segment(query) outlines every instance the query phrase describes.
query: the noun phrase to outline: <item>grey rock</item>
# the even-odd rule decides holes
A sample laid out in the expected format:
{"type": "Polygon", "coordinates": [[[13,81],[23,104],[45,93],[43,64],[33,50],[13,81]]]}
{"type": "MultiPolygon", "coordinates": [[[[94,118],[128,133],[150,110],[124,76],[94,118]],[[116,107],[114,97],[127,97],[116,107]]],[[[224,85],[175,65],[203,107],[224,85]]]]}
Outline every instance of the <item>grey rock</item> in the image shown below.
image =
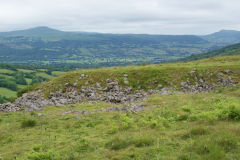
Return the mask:
{"type": "Polygon", "coordinates": [[[72,85],[75,87],[76,87],[78,83],[76,82],[72,85]]]}
{"type": "Polygon", "coordinates": [[[125,80],[124,79],[124,84],[128,85],[129,83],[129,81],[125,80]]]}

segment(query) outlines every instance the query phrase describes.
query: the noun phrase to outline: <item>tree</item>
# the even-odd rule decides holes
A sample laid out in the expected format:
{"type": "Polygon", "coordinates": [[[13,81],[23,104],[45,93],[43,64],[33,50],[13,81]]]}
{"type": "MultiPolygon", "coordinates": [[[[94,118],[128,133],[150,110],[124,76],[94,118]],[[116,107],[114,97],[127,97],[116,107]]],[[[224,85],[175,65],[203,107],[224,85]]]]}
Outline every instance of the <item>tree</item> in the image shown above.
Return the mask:
{"type": "Polygon", "coordinates": [[[16,83],[19,84],[23,85],[27,85],[27,83],[24,77],[24,76],[23,72],[17,72],[15,76],[16,83]]]}

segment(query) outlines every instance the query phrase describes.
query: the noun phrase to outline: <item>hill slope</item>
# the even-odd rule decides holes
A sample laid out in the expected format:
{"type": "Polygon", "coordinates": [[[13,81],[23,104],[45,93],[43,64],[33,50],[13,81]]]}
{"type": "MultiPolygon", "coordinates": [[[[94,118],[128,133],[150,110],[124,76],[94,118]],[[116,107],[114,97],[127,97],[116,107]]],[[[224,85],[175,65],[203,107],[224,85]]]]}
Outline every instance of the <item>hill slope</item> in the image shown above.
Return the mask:
{"type": "Polygon", "coordinates": [[[231,55],[239,55],[240,53],[240,43],[239,43],[237,44],[236,44],[222,48],[222,49],[215,50],[210,52],[196,55],[192,55],[188,57],[181,59],[179,60],[186,61],[195,60],[207,58],[218,56],[231,55]]]}
{"type": "MultiPolygon", "coordinates": [[[[185,63],[176,63],[156,65],[120,67],[101,69],[82,70],[70,72],[44,84],[39,87],[48,99],[64,101],[63,96],[67,95],[68,99],[74,98],[68,92],[74,93],[76,88],[82,93],[91,98],[94,92],[93,87],[97,87],[99,92],[103,91],[107,92],[112,91],[110,97],[114,97],[121,87],[127,87],[132,86],[134,91],[140,88],[151,90],[158,87],[162,92],[154,94],[149,94],[147,98],[137,102],[130,101],[125,104],[90,101],[83,101],[78,104],[65,105],[64,107],[48,106],[41,110],[33,112],[24,112],[24,107],[18,112],[0,113],[0,156],[4,159],[24,159],[28,160],[49,159],[61,160],[70,159],[74,160],[81,159],[91,160],[102,159],[128,160],[133,159],[161,159],[184,160],[189,159],[204,160],[208,159],[217,160],[239,159],[240,153],[240,98],[240,84],[232,84],[227,88],[214,88],[211,93],[203,92],[196,94],[192,92],[175,92],[186,88],[181,82],[191,82],[195,86],[201,84],[224,83],[226,87],[230,81],[240,81],[240,55],[232,56],[218,57],[185,63]],[[174,92],[167,92],[163,88],[172,88],[174,92]],[[116,83],[117,78],[119,83],[117,88],[116,83]],[[57,92],[61,89],[64,94],[57,92]]],[[[36,109],[40,103],[30,106],[36,109]]],[[[35,97],[31,100],[36,101],[40,96],[35,97]]],[[[22,97],[29,98],[30,93],[22,97]]],[[[124,92],[123,96],[128,93],[124,92]]]]}
{"type": "Polygon", "coordinates": [[[208,41],[216,44],[225,45],[229,45],[233,44],[238,43],[240,42],[240,31],[230,30],[221,30],[221,31],[211,34],[204,36],[200,36],[204,39],[208,41]]]}

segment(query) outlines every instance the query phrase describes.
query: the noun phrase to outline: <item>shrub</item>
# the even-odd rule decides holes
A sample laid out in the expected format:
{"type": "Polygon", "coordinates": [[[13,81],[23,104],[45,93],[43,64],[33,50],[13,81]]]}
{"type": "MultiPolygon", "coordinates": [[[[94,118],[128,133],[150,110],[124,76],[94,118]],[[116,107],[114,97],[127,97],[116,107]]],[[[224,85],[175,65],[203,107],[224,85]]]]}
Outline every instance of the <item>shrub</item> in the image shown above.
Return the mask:
{"type": "Polygon", "coordinates": [[[41,146],[39,145],[35,145],[33,148],[33,149],[35,152],[39,152],[41,148],[41,146]]]}
{"type": "Polygon", "coordinates": [[[192,109],[191,108],[187,106],[183,106],[182,109],[184,112],[192,113],[191,112],[192,109]]]}
{"type": "Polygon", "coordinates": [[[93,122],[90,122],[85,126],[88,127],[93,128],[97,125],[93,122]]]}
{"type": "Polygon", "coordinates": [[[152,145],[154,142],[154,140],[152,138],[148,137],[143,137],[135,139],[134,139],[132,143],[137,147],[143,147],[152,145]]]}
{"type": "Polygon", "coordinates": [[[113,150],[119,150],[125,148],[127,148],[130,144],[129,140],[127,139],[125,139],[119,138],[118,137],[113,139],[107,143],[106,144],[105,146],[108,148],[112,149],[113,150]]]}
{"type": "Polygon", "coordinates": [[[189,117],[190,120],[195,121],[199,120],[202,121],[207,121],[212,122],[218,120],[218,116],[216,112],[217,111],[206,111],[208,112],[204,112],[193,114],[192,113],[189,117]]]}
{"type": "Polygon", "coordinates": [[[118,132],[119,129],[117,125],[115,124],[114,123],[108,133],[110,134],[114,134],[118,132]]]}
{"type": "Polygon", "coordinates": [[[123,115],[120,117],[121,121],[121,129],[126,130],[130,128],[136,128],[136,124],[134,123],[134,119],[129,117],[130,116],[124,115],[123,115]]]}
{"type": "Polygon", "coordinates": [[[27,157],[28,159],[29,160],[54,160],[52,159],[56,160],[60,160],[60,158],[59,154],[52,152],[54,151],[49,151],[47,152],[35,152],[30,154],[29,153],[27,157]]]}
{"type": "Polygon", "coordinates": [[[233,105],[234,106],[230,106],[229,111],[228,118],[234,120],[240,120],[240,107],[237,107],[233,105]]]}
{"type": "Polygon", "coordinates": [[[188,119],[189,115],[190,114],[184,113],[179,113],[177,117],[178,122],[179,121],[183,121],[188,119]]]}
{"type": "Polygon", "coordinates": [[[91,150],[93,150],[93,147],[91,147],[90,142],[86,139],[82,138],[77,141],[77,145],[75,147],[76,151],[81,153],[91,150]]]}
{"type": "Polygon", "coordinates": [[[27,120],[23,120],[21,124],[22,129],[23,128],[32,127],[36,126],[36,121],[34,120],[29,119],[27,120]]]}
{"type": "Polygon", "coordinates": [[[159,124],[157,120],[153,119],[151,120],[150,120],[149,124],[150,122],[150,127],[153,128],[157,127],[158,125],[159,127],[159,124]]]}
{"type": "Polygon", "coordinates": [[[221,107],[218,112],[218,117],[221,119],[238,120],[240,120],[240,106],[238,106],[234,104],[225,104],[225,106],[221,107]]]}

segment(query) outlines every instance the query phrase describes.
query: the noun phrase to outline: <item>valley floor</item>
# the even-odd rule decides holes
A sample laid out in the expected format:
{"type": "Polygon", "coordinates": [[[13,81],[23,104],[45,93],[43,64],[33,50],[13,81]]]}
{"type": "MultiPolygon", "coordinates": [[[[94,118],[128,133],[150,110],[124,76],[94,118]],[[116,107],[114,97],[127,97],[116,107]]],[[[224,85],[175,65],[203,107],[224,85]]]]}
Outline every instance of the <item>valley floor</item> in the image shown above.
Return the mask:
{"type": "Polygon", "coordinates": [[[240,160],[240,85],[233,87],[216,89],[213,93],[183,94],[164,95],[164,96],[155,95],[148,98],[141,103],[150,109],[136,113],[102,112],[90,114],[70,113],[69,111],[78,111],[80,110],[93,111],[97,109],[117,106],[102,102],[94,104],[90,104],[86,103],[77,105],[71,105],[64,107],[56,107],[50,106],[41,111],[33,112],[0,113],[0,159],[6,160],[15,159],[20,160],[24,159],[33,160],[56,160],[103,159],[128,160],[126,159],[153,160],[240,160]]]}

